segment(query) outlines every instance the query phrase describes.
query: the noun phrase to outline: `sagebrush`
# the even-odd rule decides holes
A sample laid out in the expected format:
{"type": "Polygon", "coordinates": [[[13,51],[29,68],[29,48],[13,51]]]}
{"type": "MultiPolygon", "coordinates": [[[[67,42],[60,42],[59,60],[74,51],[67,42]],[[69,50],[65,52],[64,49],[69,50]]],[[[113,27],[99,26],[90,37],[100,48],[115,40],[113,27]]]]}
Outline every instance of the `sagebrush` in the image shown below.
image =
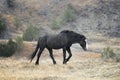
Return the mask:
{"type": "Polygon", "coordinates": [[[12,8],[15,7],[15,0],[6,0],[6,4],[8,8],[12,8]]]}
{"type": "Polygon", "coordinates": [[[56,20],[54,20],[51,22],[51,26],[52,30],[56,30],[60,29],[60,22],[56,20]]]}
{"type": "Polygon", "coordinates": [[[104,60],[111,59],[117,62],[120,62],[120,54],[119,53],[115,53],[112,48],[108,47],[106,48],[104,48],[102,53],[101,56],[104,60]]]}
{"type": "Polygon", "coordinates": [[[17,51],[22,51],[24,47],[23,40],[23,38],[19,36],[17,36],[16,40],[15,38],[17,46],[17,51]]]}
{"type": "Polygon", "coordinates": [[[34,40],[38,38],[39,34],[40,33],[38,28],[31,25],[25,30],[25,32],[23,34],[23,40],[27,41],[31,41],[34,40]]]}
{"type": "Polygon", "coordinates": [[[66,9],[63,14],[61,22],[63,24],[68,22],[72,22],[76,20],[77,19],[77,15],[74,7],[70,4],[69,3],[66,9]]]}
{"type": "Polygon", "coordinates": [[[101,56],[102,58],[106,59],[110,58],[114,58],[115,57],[115,53],[114,53],[113,49],[112,49],[109,47],[105,48],[104,48],[102,53],[101,56]]]}
{"type": "Polygon", "coordinates": [[[13,55],[16,51],[17,47],[17,44],[11,39],[10,39],[7,44],[0,44],[0,56],[3,57],[9,57],[13,55]]]}
{"type": "Polygon", "coordinates": [[[6,28],[6,23],[4,17],[3,19],[2,15],[0,15],[0,34],[5,31],[7,27],[6,28]]]}

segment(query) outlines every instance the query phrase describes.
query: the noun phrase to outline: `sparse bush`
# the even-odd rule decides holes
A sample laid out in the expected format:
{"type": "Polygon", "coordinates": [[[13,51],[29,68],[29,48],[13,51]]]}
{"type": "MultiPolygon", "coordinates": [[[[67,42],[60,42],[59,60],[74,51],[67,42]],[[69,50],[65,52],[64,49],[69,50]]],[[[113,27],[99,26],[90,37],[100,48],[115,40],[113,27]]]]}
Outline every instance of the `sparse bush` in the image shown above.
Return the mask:
{"type": "Polygon", "coordinates": [[[56,19],[54,19],[51,23],[51,29],[56,30],[60,29],[61,27],[62,26],[69,22],[72,22],[76,20],[77,18],[77,14],[75,8],[70,4],[68,4],[67,7],[61,16],[60,18],[59,16],[58,20],[56,19]]]}
{"type": "Polygon", "coordinates": [[[16,39],[17,49],[17,51],[22,51],[24,47],[23,40],[24,39],[18,36],[16,39]]]}
{"type": "Polygon", "coordinates": [[[60,25],[58,21],[57,20],[53,20],[51,23],[51,28],[54,30],[60,29],[60,25]]]}
{"type": "Polygon", "coordinates": [[[39,35],[39,29],[35,27],[34,27],[31,25],[30,25],[23,34],[23,40],[30,41],[35,40],[39,35]]]}
{"type": "Polygon", "coordinates": [[[77,16],[75,10],[71,4],[68,4],[67,8],[63,14],[61,23],[63,23],[63,24],[67,22],[72,22],[76,20],[77,16]]]}
{"type": "Polygon", "coordinates": [[[12,39],[10,39],[7,44],[0,44],[0,56],[3,57],[9,57],[13,55],[16,51],[17,45],[12,39]]]}
{"type": "Polygon", "coordinates": [[[14,24],[16,27],[17,30],[22,24],[22,23],[20,19],[16,17],[14,20],[14,24]]]}
{"type": "MultiPolygon", "coordinates": [[[[8,56],[8,57],[13,55],[16,51],[17,47],[17,45],[11,38],[7,44],[8,56]]],[[[6,56],[7,56],[7,55],[6,54],[6,56]]]]}
{"type": "Polygon", "coordinates": [[[116,56],[114,52],[112,51],[114,50],[109,47],[106,48],[105,47],[101,55],[102,58],[107,59],[112,58],[112,59],[116,56]]]}
{"type": "Polygon", "coordinates": [[[6,47],[6,44],[0,44],[0,56],[5,56],[6,52],[5,53],[6,49],[5,51],[6,47]]]}
{"type": "Polygon", "coordinates": [[[0,15],[0,34],[6,30],[6,23],[4,18],[0,15]]]}
{"type": "Polygon", "coordinates": [[[109,47],[105,48],[104,47],[103,53],[102,51],[101,57],[106,60],[109,59],[111,59],[117,62],[120,62],[120,54],[115,54],[113,50],[114,49],[112,49],[109,47]]]}
{"type": "Polygon", "coordinates": [[[6,4],[8,8],[13,8],[15,6],[14,1],[15,0],[6,0],[6,4]]]}
{"type": "Polygon", "coordinates": [[[115,60],[117,61],[115,62],[120,62],[120,54],[116,54],[115,60]]]}

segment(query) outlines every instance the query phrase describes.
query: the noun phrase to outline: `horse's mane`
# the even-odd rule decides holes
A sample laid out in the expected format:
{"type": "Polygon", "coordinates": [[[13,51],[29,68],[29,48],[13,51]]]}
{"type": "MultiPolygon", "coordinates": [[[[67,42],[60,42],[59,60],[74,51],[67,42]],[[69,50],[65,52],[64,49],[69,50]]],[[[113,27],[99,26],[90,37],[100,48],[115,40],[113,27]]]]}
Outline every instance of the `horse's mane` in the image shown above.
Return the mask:
{"type": "Polygon", "coordinates": [[[74,36],[79,35],[83,38],[86,39],[86,37],[84,35],[76,33],[76,32],[69,30],[64,30],[59,33],[66,33],[67,34],[72,33],[76,35],[74,36]]]}
{"type": "Polygon", "coordinates": [[[68,30],[64,30],[59,33],[73,33],[73,31],[68,30]]]}

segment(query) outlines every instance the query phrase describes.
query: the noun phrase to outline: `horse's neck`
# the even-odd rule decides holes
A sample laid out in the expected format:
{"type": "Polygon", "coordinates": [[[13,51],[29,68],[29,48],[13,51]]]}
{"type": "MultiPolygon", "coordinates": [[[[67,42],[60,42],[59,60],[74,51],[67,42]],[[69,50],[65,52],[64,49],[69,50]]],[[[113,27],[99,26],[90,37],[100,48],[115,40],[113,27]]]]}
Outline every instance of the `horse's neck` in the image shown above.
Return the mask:
{"type": "Polygon", "coordinates": [[[69,43],[73,44],[78,43],[78,40],[73,37],[72,39],[72,37],[68,39],[69,41],[69,43]]]}

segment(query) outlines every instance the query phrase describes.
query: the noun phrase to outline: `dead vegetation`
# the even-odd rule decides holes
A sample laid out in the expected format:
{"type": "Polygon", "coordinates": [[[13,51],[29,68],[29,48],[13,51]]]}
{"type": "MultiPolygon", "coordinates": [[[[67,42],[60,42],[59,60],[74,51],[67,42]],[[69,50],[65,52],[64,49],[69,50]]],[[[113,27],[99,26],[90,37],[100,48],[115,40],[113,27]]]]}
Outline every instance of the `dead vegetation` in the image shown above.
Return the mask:
{"type": "Polygon", "coordinates": [[[74,80],[72,79],[77,80],[81,79],[84,80],[99,80],[103,79],[112,80],[119,80],[120,69],[120,65],[119,63],[111,62],[104,62],[102,61],[98,58],[94,58],[94,54],[96,57],[96,54],[92,53],[91,58],[89,55],[89,58],[84,56],[90,53],[81,53],[78,55],[79,54],[74,54],[74,56],[68,64],[64,65],[61,62],[61,57],[56,57],[56,59],[58,63],[57,65],[53,65],[50,59],[45,57],[40,60],[40,64],[39,66],[35,66],[33,63],[29,63],[29,62],[26,58],[18,59],[13,58],[15,57],[5,59],[1,58],[0,59],[0,79],[3,80],[29,80],[27,79],[32,80],[74,80]],[[81,56],[82,54],[82,58],[81,56]]]}
{"type": "MultiPolygon", "coordinates": [[[[79,47],[75,45],[73,45],[72,50],[73,56],[69,62],[67,63],[69,64],[63,65],[62,62],[63,58],[62,57],[62,50],[54,50],[54,55],[57,62],[56,66],[52,64],[52,60],[50,59],[49,54],[47,50],[44,51],[40,59],[40,64],[39,66],[35,66],[34,61],[35,63],[36,57],[31,64],[30,61],[28,58],[32,53],[36,44],[36,42],[24,42],[24,47],[23,51],[19,54],[14,55],[13,57],[7,58],[0,58],[0,80],[81,80],[79,79],[86,80],[119,80],[120,78],[119,76],[120,72],[120,63],[112,60],[106,61],[102,60],[100,52],[95,51],[98,49],[101,50],[108,44],[104,44],[106,40],[105,39],[104,43],[89,43],[89,50],[86,52],[85,52],[79,47]],[[95,46],[98,45],[100,46],[95,46]]],[[[115,49],[120,49],[120,46],[118,45],[112,45],[112,48],[115,49]]]]}
{"type": "MultiPolygon", "coordinates": [[[[36,42],[25,42],[24,40],[24,49],[20,52],[17,53],[13,56],[9,58],[4,58],[0,57],[0,80],[119,80],[120,78],[120,63],[110,59],[105,61],[101,59],[101,53],[103,49],[109,46],[116,52],[114,53],[120,54],[120,39],[118,38],[112,38],[114,36],[119,37],[119,21],[120,17],[119,13],[120,13],[119,9],[120,5],[119,4],[119,0],[65,0],[13,0],[15,1],[15,5],[14,9],[9,9],[4,6],[4,1],[6,0],[0,0],[0,12],[6,20],[8,28],[7,31],[5,38],[13,38],[17,35],[22,35],[29,25],[30,24],[37,27],[42,31],[41,33],[43,34],[48,32],[52,33],[52,28],[50,28],[51,22],[51,21],[55,19],[56,21],[53,21],[53,28],[58,25],[57,20],[58,22],[61,18],[61,16],[64,12],[67,7],[68,4],[71,4],[75,10],[75,13],[77,17],[74,22],[69,22],[66,24],[61,26],[61,24],[59,29],[68,29],[73,30],[79,33],[85,34],[87,36],[89,45],[89,49],[87,52],[83,52],[83,50],[77,45],[73,45],[72,50],[73,56],[69,62],[65,65],[62,64],[62,59],[63,61],[62,54],[62,50],[54,50],[54,55],[57,62],[57,65],[53,65],[51,59],[49,58],[49,54],[47,50],[44,51],[41,57],[39,66],[35,66],[34,63],[36,59],[36,57],[31,64],[28,57],[32,54],[36,45],[36,42]],[[101,37],[101,33],[106,33],[106,35],[110,34],[112,37],[101,37]],[[116,33],[113,36],[112,31],[116,33]],[[110,31],[110,32],[107,33],[106,31],[110,31]],[[118,1],[117,3],[113,1],[118,1]],[[102,5],[102,2],[106,2],[104,3],[102,5]]],[[[7,43],[7,40],[0,40],[1,43],[7,43]]],[[[55,32],[57,32],[56,29],[55,32]]],[[[5,37],[0,37],[3,38],[5,37]]]]}

